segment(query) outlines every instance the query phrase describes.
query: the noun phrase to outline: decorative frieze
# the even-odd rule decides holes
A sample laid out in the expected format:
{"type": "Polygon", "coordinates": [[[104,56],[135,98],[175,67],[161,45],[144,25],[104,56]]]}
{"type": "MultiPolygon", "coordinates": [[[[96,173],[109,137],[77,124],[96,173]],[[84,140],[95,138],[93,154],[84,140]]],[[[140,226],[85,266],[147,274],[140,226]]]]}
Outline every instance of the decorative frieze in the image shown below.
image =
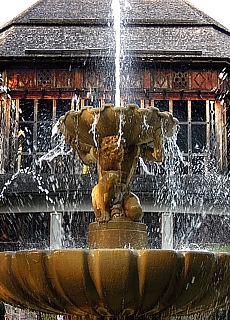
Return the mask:
{"type": "Polygon", "coordinates": [[[188,71],[173,71],[172,74],[172,79],[173,89],[189,89],[189,75],[188,71]]]}
{"type": "Polygon", "coordinates": [[[54,72],[51,70],[43,69],[45,70],[37,70],[36,79],[37,87],[54,87],[54,72]]]}
{"type": "Polygon", "coordinates": [[[171,84],[171,72],[168,70],[162,70],[158,71],[153,70],[151,74],[152,74],[152,87],[154,88],[171,89],[172,85],[171,84]]]}
{"type": "MultiPolygon", "coordinates": [[[[47,90],[52,89],[88,89],[93,88],[102,91],[111,91],[114,86],[115,81],[114,76],[109,70],[96,70],[88,68],[89,69],[79,69],[75,71],[56,69],[40,69],[18,70],[8,70],[8,87],[12,89],[43,89],[47,90]]],[[[121,89],[137,89],[141,91],[147,88],[151,91],[158,90],[167,90],[171,91],[176,90],[211,90],[214,88],[219,88],[221,85],[218,75],[218,71],[212,71],[208,70],[204,71],[194,70],[178,71],[172,70],[157,70],[132,70],[127,73],[121,73],[121,89]]],[[[224,86],[229,88],[229,79],[226,80],[224,86]]]]}
{"type": "Polygon", "coordinates": [[[121,77],[121,87],[124,89],[128,88],[135,89],[142,89],[144,86],[144,72],[142,71],[137,71],[135,72],[130,72],[127,74],[123,74],[121,77]]]}
{"type": "Polygon", "coordinates": [[[59,88],[73,88],[74,86],[74,71],[60,70],[55,70],[55,83],[54,87],[59,88]]]}
{"type": "Polygon", "coordinates": [[[109,70],[104,70],[106,69],[100,70],[91,69],[87,69],[83,71],[81,71],[83,74],[83,88],[89,89],[92,88],[102,90],[112,90],[112,88],[115,82],[114,81],[114,74],[109,70]]]}
{"type": "Polygon", "coordinates": [[[218,80],[217,73],[216,71],[195,71],[191,72],[191,89],[202,89],[211,90],[215,87],[217,87],[218,80]]]}
{"type": "Polygon", "coordinates": [[[27,70],[8,70],[8,87],[12,89],[23,89],[21,88],[29,89],[44,88],[42,89],[61,88],[74,88],[74,72],[65,70],[45,69],[31,69],[27,70]]]}

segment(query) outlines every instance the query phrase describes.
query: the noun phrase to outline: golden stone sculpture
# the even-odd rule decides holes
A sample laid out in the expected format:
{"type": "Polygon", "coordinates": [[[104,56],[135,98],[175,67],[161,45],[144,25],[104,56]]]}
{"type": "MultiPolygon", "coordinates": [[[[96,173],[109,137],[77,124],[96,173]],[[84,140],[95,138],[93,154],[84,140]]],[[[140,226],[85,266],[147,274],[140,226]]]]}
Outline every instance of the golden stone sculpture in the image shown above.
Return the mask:
{"type": "Polygon", "coordinates": [[[165,139],[173,134],[178,125],[177,120],[169,113],[162,113],[156,108],[139,109],[136,105],[130,105],[125,108],[114,108],[111,104],[99,109],[84,108],[78,112],[70,111],[60,119],[59,126],[67,141],[87,166],[97,161],[98,171],[98,183],[92,190],[92,200],[97,222],[90,223],[88,237],[89,249],[77,249],[7,252],[0,252],[0,299],[13,305],[45,312],[76,315],[83,319],[137,319],[142,315],[162,319],[169,319],[173,316],[187,315],[213,308],[229,306],[230,300],[230,254],[205,252],[143,249],[147,247],[147,239],[146,226],[140,222],[143,215],[139,200],[131,191],[132,181],[139,156],[154,161],[162,161],[164,154],[163,144],[165,139]]]}
{"type": "Polygon", "coordinates": [[[164,156],[164,149],[163,144],[165,139],[172,136],[178,128],[178,121],[168,112],[160,112],[157,108],[153,107],[142,109],[135,105],[128,105],[124,108],[115,108],[110,103],[100,108],[91,108],[85,107],[78,111],[68,111],[59,121],[59,127],[64,136],[66,141],[79,156],[83,163],[90,166],[92,163],[97,162],[98,172],[98,184],[92,189],[92,199],[96,220],[100,222],[107,222],[113,218],[120,217],[124,217],[136,222],[141,221],[143,214],[138,197],[131,192],[132,183],[139,157],[149,160],[159,162],[163,160],[164,156]]]}

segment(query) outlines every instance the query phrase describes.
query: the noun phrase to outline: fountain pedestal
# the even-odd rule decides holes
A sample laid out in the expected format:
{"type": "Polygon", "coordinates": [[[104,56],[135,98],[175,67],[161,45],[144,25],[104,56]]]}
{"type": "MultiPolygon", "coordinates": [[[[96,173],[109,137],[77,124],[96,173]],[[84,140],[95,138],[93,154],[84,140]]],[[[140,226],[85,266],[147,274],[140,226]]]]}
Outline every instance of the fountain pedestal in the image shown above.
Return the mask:
{"type": "Polygon", "coordinates": [[[106,223],[102,223],[94,222],[89,225],[88,244],[90,249],[100,249],[107,248],[105,249],[122,248],[128,248],[143,249],[147,248],[147,235],[146,226],[144,223],[134,222],[130,220],[123,218],[117,218],[106,223]]]}

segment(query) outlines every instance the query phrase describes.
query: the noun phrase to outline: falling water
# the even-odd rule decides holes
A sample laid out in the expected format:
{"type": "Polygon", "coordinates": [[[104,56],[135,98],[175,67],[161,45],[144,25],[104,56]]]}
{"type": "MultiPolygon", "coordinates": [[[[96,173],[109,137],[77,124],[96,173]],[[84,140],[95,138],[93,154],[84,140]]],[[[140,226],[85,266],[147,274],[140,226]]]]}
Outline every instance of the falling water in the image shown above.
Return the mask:
{"type": "Polygon", "coordinates": [[[97,149],[98,147],[98,145],[96,133],[96,127],[98,123],[100,117],[100,113],[94,115],[94,120],[91,126],[91,128],[89,132],[90,133],[92,133],[93,137],[94,144],[97,149]]]}
{"type": "Polygon", "coordinates": [[[115,41],[115,76],[116,82],[115,87],[116,85],[115,98],[115,107],[119,107],[120,105],[120,48],[121,50],[120,41],[120,24],[121,20],[120,11],[120,0],[113,0],[112,2],[112,6],[114,21],[115,41]]]}
{"type": "Polygon", "coordinates": [[[61,139],[60,143],[57,144],[54,148],[50,150],[38,159],[38,162],[41,168],[42,166],[43,161],[52,162],[52,160],[58,157],[59,156],[68,155],[72,153],[72,152],[71,148],[70,150],[66,152],[65,149],[65,142],[63,137],[61,137],[61,139]]]}

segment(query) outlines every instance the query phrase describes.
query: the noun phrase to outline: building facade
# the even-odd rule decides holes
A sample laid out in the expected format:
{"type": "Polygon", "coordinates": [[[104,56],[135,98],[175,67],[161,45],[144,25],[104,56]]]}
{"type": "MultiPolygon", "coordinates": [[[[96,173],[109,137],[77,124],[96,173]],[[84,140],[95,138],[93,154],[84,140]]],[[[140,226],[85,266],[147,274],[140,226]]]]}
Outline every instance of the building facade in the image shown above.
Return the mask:
{"type": "MultiPolygon", "coordinates": [[[[96,180],[95,170],[83,175],[82,165],[59,137],[52,136],[52,129],[60,116],[70,109],[76,110],[86,106],[99,108],[106,103],[115,103],[115,35],[111,2],[71,1],[44,0],[37,3],[0,29],[1,110],[0,165],[1,194],[0,217],[2,226],[0,244],[1,250],[66,246],[86,246],[87,224],[94,220],[89,192],[96,180]]],[[[140,162],[137,170],[134,187],[141,200],[148,229],[150,247],[180,248],[198,243],[202,246],[214,244],[229,245],[230,226],[228,189],[229,143],[229,95],[230,31],[185,1],[136,1],[129,1],[129,7],[121,1],[121,40],[120,78],[121,104],[136,103],[141,109],[152,105],[163,111],[171,111],[181,124],[177,139],[178,148],[175,156],[167,157],[166,162],[161,165],[140,162]]],[[[176,149],[175,144],[166,146],[167,154],[176,149]]]]}

